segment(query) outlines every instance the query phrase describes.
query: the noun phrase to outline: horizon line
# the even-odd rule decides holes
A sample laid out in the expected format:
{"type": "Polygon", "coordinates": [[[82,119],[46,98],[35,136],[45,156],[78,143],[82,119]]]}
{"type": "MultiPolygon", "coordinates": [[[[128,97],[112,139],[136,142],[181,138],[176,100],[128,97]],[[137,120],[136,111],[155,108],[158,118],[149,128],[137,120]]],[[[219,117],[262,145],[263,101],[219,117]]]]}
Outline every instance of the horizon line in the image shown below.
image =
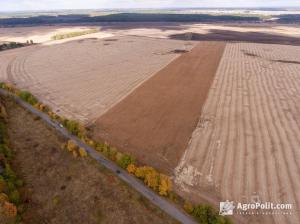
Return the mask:
{"type": "Polygon", "coordinates": [[[0,13],[10,13],[31,12],[47,12],[68,11],[78,11],[82,10],[95,11],[110,11],[135,10],[176,10],[181,9],[185,10],[192,9],[206,10],[213,9],[220,9],[218,10],[227,9],[250,9],[254,10],[254,9],[258,10],[269,9],[284,9],[282,10],[296,9],[300,10],[300,6],[277,6],[269,7],[265,6],[257,7],[229,7],[223,6],[225,7],[147,7],[143,8],[139,7],[121,8],[75,8],[70,8],[62,9],[64,8],[58,9],[45,9],[31,10],[27,9],[23,10],[0,10],[0,13]]]}

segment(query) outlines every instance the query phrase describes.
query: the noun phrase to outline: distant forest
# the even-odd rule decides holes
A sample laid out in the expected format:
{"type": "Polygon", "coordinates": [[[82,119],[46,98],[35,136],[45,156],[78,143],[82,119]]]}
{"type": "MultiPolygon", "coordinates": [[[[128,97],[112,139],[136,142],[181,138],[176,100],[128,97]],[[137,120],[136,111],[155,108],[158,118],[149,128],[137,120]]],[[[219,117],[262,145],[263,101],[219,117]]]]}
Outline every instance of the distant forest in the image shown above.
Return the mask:
{"type": "MultiPolygon", "coordinates": [[[[264,22],[263,18],[258,15],[222,15],[200,14],[187,14],[165,13],[115,13],[111,14],[101,15],[95,16],[91,16],[88,14],[78,14],[56,15],[55,16],[49,15],[34,15],[26,17],[20,17],[0,18],[0,26],[30,25],[54,24],[67,23],[84,23],[107,22],[250,22],[255,23],[264,22]]],[[[293,14],[289,15],[288,14],[284,15],[275,16],[277,17],[276,23],[300,23],[300,14],[293,14]]]]}
{"type": "Polygon", "coordinates": [[[259,22],[261,19],[255,16],[248,16],[226,15],[220,15],[198,14],[179,14],[147,13],[117,13],[113,14],[96,16],[91,16],[87,14],[72,14],[68,15],[46,16],[33,16],[25,18],[4,18],[0,19],[0,25],[4,26],[25,25],[54,24],[65,23],[79,23],[102,22],[239,22],[237,21],[259,22]]]}

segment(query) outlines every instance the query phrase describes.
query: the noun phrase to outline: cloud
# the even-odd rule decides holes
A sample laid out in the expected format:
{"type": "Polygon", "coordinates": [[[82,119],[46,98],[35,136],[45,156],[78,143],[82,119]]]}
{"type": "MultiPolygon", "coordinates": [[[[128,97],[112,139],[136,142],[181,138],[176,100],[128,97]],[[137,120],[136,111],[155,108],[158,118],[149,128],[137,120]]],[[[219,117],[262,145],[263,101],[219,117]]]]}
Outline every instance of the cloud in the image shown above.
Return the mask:
{"type": "Polygon", "coordinates": [[[267,7],[290,6],[300,6],[300,0],[62,0],[0,0],[0,11],[4,11],[29,10],[42,10],[65,9],[90,9],[113,8],[154,8],[177,7],[267,7]]]}

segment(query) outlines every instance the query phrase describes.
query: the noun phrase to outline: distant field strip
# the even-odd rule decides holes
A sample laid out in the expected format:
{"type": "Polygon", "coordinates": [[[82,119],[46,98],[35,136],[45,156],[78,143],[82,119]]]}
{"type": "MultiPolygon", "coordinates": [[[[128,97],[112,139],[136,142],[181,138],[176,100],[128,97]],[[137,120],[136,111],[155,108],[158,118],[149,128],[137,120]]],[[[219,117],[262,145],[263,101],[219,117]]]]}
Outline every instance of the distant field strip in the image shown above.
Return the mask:
{"type": "Polygon", "coordinates": [[[222,55],[226,43],[218,42],[201,42],[189,52],[182,55],[141,85],[132,93],[97,120],[93,126],[95,137],[105,140],[134,155],[141,161],[158,168],[166,172],[171,173],[181,157],[195,127],[212,81],[222,55]]]}
{"type": "Polygon", "coordinates": [[[279,45],[271,45],[243,43],[226,45],[225,51],[217,73],[201,115],[198,125],[194,132],[186,152],[175,172],[175,179],[177,186],[183,190],[200,195],[203,189],[215,192],[220,198],[229,200],[249,202],[256,200],[278,203],[292,203],[294,207],[292,215],[263,216],[263,223],[300,223],[300,126],[300,65],[296,63],[285,63],[286,61],[291,62],[300,61],[300,47],[279,45]]]}
{"type": "Polygon", "coordinates": [[[85,35],[98,32],[100,31],[97,29],[87,29],[89,30],[77,31],[65,33],[59,33],[51,37],[52,40],[59,40],[73,37],[85,35]]]}

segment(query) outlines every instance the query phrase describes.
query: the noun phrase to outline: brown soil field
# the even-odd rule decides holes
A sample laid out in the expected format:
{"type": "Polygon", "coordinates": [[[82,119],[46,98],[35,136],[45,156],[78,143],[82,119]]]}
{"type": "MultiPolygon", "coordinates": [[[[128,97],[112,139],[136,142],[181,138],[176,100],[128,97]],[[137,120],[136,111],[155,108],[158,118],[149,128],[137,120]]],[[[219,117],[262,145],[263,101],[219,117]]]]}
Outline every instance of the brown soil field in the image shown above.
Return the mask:
{"type": "Polygon", "coordinates": [[[158,168],[170,174],[180,159],[185,149],[193,131],[197,124],[198,119],[219,62],[222,56],[225,43],[217,42],[201,42],[189,52],[184,54],[172,62],[143,84],[123,100],[98,119],[92,127],[92,134],[95,139],[102,139],[121,149],[134,155],[140,161],[158,168]]]}
{"type": "Polygon", "coordinates": [[[9,118],[8,124],[11,147],[14,153],[13,166],[17,173],[25,183],[21,193],[22,199],[26,205],[26,209],[23,215],[23,223],[37,224],[46,223],[52,224],[97,223],[114,223],[118,224],[145,223],[178,223],[154,206],[146,199],[123,182],[110,172],[89,157],[83,158],[75,158],[66,150],[62,150],[61,145],[66,141],[46,124],[33,115],[11,101],[6,101],[6,106],[9,118]]]}
{"type": "Polygon", "coordinates": [[[79,120],[83,122],[90,122],[101,115],[133,90],[141,83],[146,80],[181,54],[174,52],[175,50],[188,50],[193,47],[194,43],[181,41],[158,39],[143,37],[113,37],[115,38],[77,40],[61,44],[46,46],[37,45],[18,49],[4,51],[0,53],[0,74],[1,80],[8,81],[16,84],[19,88],[27,89],[37,96],[41,101],[47,104],[60,114],[69,118],[79,120]]]}
{"type": "Polygon", "coordinates": [[[280,214],[274,215],[248,216],[252,223],[300,223],[300,153],[299,149],[300,139],[300,48],[295,46],[273,45],[240,43],[238,44],[227,44],[219,67],[200,117],[197,127],[194,131],[188,147],[178,166],[175,170],[175,182],[181,193],[195,200],[205,197],[218,205],[219,201],[228,199],[237,202],[253,202],[257,201],[279,203],[293,203],[292,215],[284,215],[280,214]]]}

